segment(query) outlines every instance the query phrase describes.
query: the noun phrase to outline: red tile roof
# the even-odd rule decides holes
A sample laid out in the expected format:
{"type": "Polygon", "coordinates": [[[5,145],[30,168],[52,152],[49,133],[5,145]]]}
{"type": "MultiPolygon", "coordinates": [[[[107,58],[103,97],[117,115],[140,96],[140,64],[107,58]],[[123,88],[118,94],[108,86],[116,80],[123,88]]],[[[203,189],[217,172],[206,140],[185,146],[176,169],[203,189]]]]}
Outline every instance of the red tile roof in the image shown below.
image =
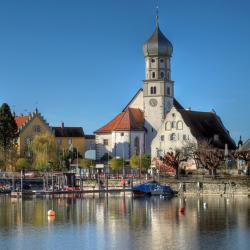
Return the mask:
{"type": "Polygon", "coordinates": [[[119,114],[112,120],[104,126],[94,132],[97,133],[108,133],[114,131],[121,131],[144,130],[144,116],[143,112],[139,109],[133,108],[128,108],[119,114]]]}
{"type": "Polygon", "coordinates": [[[26,115],[24,116],[17,116],[15,117],[15,121],[18,127],[22,127],[20,126],[24,125],[24,123],[28,120],[30,116],[26,115]]]}

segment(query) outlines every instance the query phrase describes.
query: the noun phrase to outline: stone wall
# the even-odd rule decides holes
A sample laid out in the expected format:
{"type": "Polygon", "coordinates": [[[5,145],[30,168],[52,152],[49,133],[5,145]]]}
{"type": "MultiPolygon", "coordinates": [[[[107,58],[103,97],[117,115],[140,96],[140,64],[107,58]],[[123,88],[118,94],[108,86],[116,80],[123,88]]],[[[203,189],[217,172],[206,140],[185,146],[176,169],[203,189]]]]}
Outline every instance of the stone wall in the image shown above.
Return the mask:
{"type": "Polygon", "coordinates": [[[212,195],[246,195],[250,196],[250,178],[249,180],[233,181],[228,180],[218,181],[217,180],[211,181],[202,181],[198,182],[190,181],[171,181],[165,183],[169,184],[174,190],[178,190],[179,194],[183,194],[212,195]]]}

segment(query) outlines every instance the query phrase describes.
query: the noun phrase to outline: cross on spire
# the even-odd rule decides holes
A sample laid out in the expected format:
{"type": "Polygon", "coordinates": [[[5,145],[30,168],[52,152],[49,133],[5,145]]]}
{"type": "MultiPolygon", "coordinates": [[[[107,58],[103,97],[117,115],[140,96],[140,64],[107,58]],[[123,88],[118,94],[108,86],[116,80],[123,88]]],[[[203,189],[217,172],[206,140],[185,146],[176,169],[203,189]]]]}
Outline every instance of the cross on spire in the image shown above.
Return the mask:
{"type": "Polygon", "coordinates": [[[156,26],[158,26],[159,14],[159,1],[157,0],[156,5],[156,26]]]}

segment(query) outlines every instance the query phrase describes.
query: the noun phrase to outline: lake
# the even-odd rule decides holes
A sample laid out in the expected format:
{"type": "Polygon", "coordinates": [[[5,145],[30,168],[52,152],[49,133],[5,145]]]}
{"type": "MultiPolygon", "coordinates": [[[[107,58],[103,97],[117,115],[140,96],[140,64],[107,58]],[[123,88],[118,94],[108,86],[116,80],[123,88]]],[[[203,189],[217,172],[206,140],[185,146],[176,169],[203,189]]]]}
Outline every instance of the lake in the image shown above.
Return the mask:
{"type": "Polygon", "coordinates": [[[0,249],[110,249],[237,249],[250,249],[250,197],[236,197],[232,198],[214,197],[186,197],[185,199],[177,197],[170,200],[165,200],[158,197],[144,198],[133,198],[127,195],[114,195],[107,197],[96,194],[79,197],[30,198],[14,199],[7,196],[0,196],[0,249]],[[52,208],[56,211],[55,219],[48,218],[47,211],[52,208]],[[178,209],[185,204],[185,213],[180,213],[178,209]]]}

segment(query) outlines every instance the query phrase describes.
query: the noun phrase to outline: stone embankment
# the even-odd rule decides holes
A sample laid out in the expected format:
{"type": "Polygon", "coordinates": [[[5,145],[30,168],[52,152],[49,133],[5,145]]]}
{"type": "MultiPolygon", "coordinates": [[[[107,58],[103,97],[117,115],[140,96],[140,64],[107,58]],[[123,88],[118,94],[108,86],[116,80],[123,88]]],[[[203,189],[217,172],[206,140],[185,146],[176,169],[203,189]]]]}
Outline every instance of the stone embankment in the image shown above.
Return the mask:
{"type": "Polygon", "coordinates": [[[191,180],[193,181],[187,180],[175,180],[167,181],[166,183],[170,185],[175,190],[179,191],[179,194],[190,195],[226,195],[224,196],[231,195],[239,195],[250,196],[250,179],[240,180],[226,180],[228,179],[219,180],[213,179],[215,180],[201,180],[197,181],[191,180]]]}

